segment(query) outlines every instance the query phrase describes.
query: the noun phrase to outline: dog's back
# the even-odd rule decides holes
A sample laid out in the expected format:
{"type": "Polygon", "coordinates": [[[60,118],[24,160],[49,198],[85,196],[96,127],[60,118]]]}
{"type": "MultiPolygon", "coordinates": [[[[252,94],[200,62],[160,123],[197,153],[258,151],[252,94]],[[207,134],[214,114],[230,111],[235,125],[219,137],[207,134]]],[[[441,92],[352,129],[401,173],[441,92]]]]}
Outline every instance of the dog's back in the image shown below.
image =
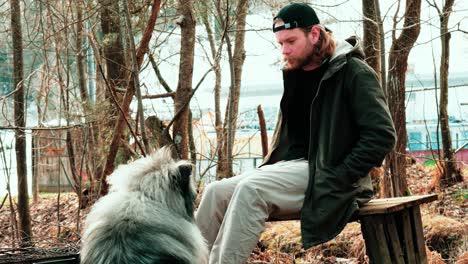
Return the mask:
{"type": "MultiPolygon", "coordinates": [[[[183,197],[187,191],[180,187],[178,182],[161,183],[160,175],[156,175],[150,182],[158,180],[157,186],[149,186],[148,181],[140,179],[144,184],[134,190],[130,189],[112,192],[100,199],[93,207],[86,220],[86,227],[83,236],[81,255],[81,264],[113,264],[117,263],[146,264],[167,263],[196,264],[205,263],[207,256],[206,245],[199,230],[193,220],[193,207],[187,205],[192,198],[183,197]],[[145,188],[152,191],[146,193],[145,188]],[[181,199],[173,198],[180,195],[181,199]],[[155,189],[157,193],[153,195],[155,189]],[[164,194],[165,190],[169,194],[164,194]]],[[[175,181],[179,181],[178,177],[183,177],[187,175],[177,175],[175,181]]],[[[186,184],[182,180],[182,185],[186,184]]]]}

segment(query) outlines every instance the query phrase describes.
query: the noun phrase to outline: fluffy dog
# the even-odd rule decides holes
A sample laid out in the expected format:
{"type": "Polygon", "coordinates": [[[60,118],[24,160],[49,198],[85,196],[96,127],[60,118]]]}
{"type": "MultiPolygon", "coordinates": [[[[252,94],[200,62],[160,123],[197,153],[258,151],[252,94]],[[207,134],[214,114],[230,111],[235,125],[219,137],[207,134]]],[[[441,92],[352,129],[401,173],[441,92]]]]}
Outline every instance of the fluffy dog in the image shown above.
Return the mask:
{"type": "Polygon", "coordinates": [[[206,263],[208,254],[206,244],[199,230],[194,222],[194,204],[196,193],[191,175],[191,164],[186,161],[176,161],[172,159],[170,149],[162,148],[152,155],[138,160],[130,164],[119,166],[109,178],[110,193],[97,201],[86,218],[84,234],[82,239],[81,264],[109,264],[126,263],[130,264],[149,263],[165,263],[195,264],[206,263]]]}

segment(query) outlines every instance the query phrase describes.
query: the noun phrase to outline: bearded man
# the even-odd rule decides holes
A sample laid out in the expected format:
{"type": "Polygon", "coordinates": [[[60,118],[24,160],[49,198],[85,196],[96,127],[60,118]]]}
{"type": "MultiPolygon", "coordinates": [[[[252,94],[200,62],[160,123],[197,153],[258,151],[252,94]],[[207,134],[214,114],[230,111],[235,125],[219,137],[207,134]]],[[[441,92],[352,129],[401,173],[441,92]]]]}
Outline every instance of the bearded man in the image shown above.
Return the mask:
{"type": "Polygon", "coordinates": [[[371,199],[373,192],[369,171],[376,166],[380,166],[384,158],[394,147],[396,134],[383,91],[375,73],[364,61],[364,55],[358,39],[354,37],[341,41],[335,41],[330,30],[321,24],[314,10],[307,4],[292,3],[282,8],[273,20],[273,31],[280,46],[284,60],[283,78],[284,90],[280,105],[281,113],[272,142],[270,151],[259,168],[234,177],[209,184],[205,190],[196,217],[196,222],[207,241],[210,253],[209,263],[245,263],[256,243],[268,218],[285,219],[300,216],[302,241],[305,249],[329,240],[338,235],[361,205],[371,199]]]}

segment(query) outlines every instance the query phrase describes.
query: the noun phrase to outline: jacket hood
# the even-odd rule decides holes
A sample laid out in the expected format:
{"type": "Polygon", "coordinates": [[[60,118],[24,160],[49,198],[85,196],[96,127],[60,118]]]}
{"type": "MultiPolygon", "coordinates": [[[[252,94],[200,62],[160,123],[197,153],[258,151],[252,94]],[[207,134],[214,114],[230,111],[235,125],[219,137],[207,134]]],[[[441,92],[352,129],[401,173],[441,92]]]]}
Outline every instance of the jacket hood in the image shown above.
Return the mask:
{"type": "Polygon", "coordinates": [[[343,41],[336,41],[336,48],[330,59],[330,61],[332,61],[342,56],[346,56],[346,55],[350,54],[355,57],[357,57],[364,60],[365,56],[362,47],[361,41],[358,37],[354,36],[352,36],[343,41]]]}
{"type": "Polygon", "coordinates": [[[365,56],[363,50],[361,46],[361,42],[357,36],[353,36],[343,41],[336,41],[336,47],[334,52],[330,58],[329,62],[329,66],[327,70],[324,75],[323,80],[330,78],[336,72],[342,68],[347,62],[347,57],[356,57],[364,61],[365,56]]]}

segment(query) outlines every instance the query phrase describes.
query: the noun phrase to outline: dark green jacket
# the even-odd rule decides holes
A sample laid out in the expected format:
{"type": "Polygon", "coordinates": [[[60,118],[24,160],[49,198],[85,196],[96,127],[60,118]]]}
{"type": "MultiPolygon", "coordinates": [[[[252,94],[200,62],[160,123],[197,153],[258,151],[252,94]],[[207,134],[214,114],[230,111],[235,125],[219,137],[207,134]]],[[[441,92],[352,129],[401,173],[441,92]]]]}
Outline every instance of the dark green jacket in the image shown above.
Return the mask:
{"type": "MultiPolygon", "coordinates": [[[[339,234],[361,204],[371,199],[373,194],[371,180],[368,174],[373,167],[380,166],[384,158],[394,147],[396,136],[394,127],[384,94],[375,73],[363,60],[363,53],[357,38],[351,38],[339,43],[330,60],[328,68],[321,81],[316,95],[311,104],[310,116],[309,181],[301,214],[301,226],[303,245],[306,249],[312,246],[326,242],[339,234]]],[[[287,131],[287,122],[281,114],[272,141],[272,147],[263,164],[270,164],[283,159],[288,148],[287,131]]],[[[296,89],[296,71],[285,71],[283,75],[284,83],[284,91],[281,104],[290,104],[288,96],[290,89],[296,89]]]]}

